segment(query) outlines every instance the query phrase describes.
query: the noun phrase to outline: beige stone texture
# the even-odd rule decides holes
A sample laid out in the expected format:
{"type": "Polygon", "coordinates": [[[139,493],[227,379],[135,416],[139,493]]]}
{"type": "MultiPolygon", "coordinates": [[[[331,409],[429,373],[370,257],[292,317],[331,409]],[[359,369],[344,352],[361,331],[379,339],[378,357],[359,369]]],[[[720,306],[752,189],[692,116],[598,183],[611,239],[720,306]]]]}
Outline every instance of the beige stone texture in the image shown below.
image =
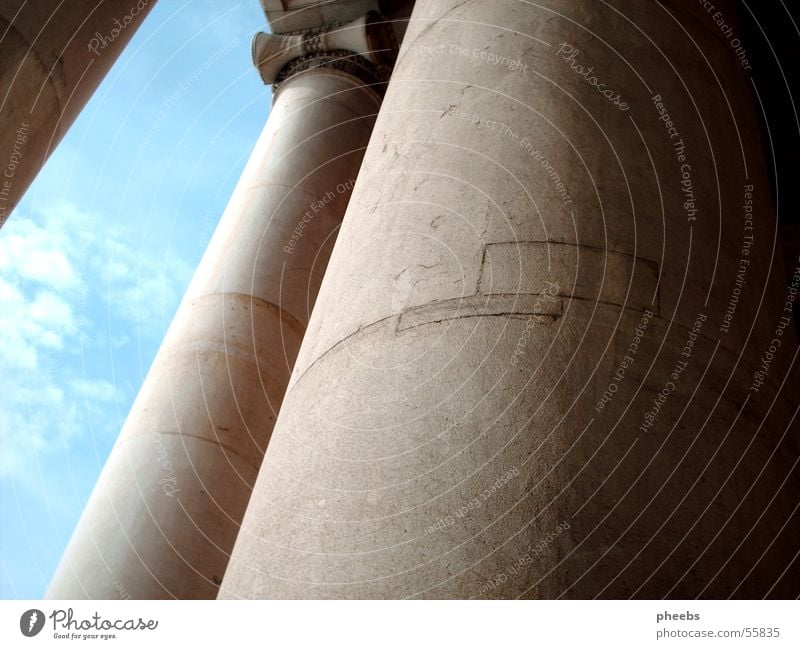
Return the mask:
{"type": "MultiPolygon", "coordinates": [[[[224,598],[388,598],[795,597],[799,566],[790,566],[798,536],[798,439],[792,398],[797,379],[793,325],[777,334],[788,290],[774,245],[775,225],[749,78],[717,26],[694,2],[418,0],[281,408],[220,592],[224,598]],[[781,340],[758,392],[750,389],[772,339],[781,340]],[[753,216],[746,221],[743,206],[747,185],[753,185],[753,216]],[[676,131],[672,136],[653,99],[658,94],[676,131]],[[728,331],[721,328],[736,288],[738,300],[728,331]],[[749,260],[743,286],[735,285],[742,257],[749,260]],[[586,74],[620,100],[607,99],[586,74]]],[[[733,3],[717,3],[733,20],[733,3]]]]}

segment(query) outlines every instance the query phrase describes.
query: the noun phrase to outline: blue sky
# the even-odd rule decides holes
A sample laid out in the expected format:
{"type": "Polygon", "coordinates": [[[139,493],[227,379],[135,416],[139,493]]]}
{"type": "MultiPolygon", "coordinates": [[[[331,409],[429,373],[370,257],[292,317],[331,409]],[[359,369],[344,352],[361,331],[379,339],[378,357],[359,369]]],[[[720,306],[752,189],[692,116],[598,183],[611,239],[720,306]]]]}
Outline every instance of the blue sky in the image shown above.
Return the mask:
{"type": "Polygon", "coordinates": [[[258,0],[221,3],[215,0],[160,0],[0,232],[0,598],[41,598],[151,361],[268,115],[272,90],[262,84],[250,60],[250,38],[255,31],[267,29],[258,0]]]}

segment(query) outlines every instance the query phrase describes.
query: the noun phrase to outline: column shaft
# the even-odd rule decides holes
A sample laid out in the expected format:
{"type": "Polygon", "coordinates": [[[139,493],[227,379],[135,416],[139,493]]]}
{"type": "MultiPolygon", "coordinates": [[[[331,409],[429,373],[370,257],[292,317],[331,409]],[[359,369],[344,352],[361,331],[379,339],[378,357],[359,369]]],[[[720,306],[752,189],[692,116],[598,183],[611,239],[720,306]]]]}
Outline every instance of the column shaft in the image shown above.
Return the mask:
{"type": "Polygon", "coordinates": [[[378,96],[353,75],[331,69],[312,69],[284,80],[276,96],[268,120],[110,456],[47,594],[54,598],[115,598],[121,589],[135,598],[210,598],[216,594],[281,401],[324,270],[361,161],[379,103],[378,96]]]}
{"type": "MultiPolygon", "coordinates": [[[[252,598],[563,597],[796,597],[797,566],[786,570],[797,546],[797,436],[785,434],[794,411],[781,383],[797,350],[791,328],[780,328],[786,292],[773,256],[774,224],[749,80],[724,34],[697,2],[646,3],[546,0],[542,2],[418,0],[219,596],[252,598]],[[779,347],[764,378],[758,374],[772,338],[779,347]],[[746,284],[736,283],[741,267],[746,267],[746,284]]],[[[731,19],[734,4],[717,3],[731,19]]]]}
{"type": "Polygon", "coordinates": [[[0,150],[3,154],[0,182],[0,227],[4,223],[31,183],[155,3],[155,0],[115,0],[60,3],[52,1],[28,2],[21,0],[1,0],[0,5],[0,96],[0,150]]]}

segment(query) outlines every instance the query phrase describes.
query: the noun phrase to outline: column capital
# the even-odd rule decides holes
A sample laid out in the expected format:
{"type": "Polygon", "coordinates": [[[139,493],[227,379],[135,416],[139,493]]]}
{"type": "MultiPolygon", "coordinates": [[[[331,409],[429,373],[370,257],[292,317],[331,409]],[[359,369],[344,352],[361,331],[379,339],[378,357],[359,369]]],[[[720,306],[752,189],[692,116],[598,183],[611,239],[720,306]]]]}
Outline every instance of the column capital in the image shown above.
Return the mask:
{"type": "Polygon", "coordinates": [[[283,81],[304,71],[315,69],[335,69],[353,75],[368,85],[381,84],[387,82],[399,47],[391,27],[377,12],[370,12],[355,20],[342,24],[330,24],[291,34],[269,34],[262,32],[255,34],[252,43],[252,60],[265,84],[272,84],[275,92],[283,81]]]}

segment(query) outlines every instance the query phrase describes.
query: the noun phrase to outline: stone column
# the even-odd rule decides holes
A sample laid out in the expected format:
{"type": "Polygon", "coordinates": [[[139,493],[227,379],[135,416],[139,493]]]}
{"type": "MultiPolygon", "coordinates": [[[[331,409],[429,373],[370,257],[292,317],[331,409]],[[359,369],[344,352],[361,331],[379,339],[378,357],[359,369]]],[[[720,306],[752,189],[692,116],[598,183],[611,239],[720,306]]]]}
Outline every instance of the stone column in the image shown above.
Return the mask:
{"type": "Polygon", "coordinates": [[[123,591],[133,598],[213,598],[220,584],[334,241],[357,174],[380,101],[381,84],[373,85],[375,68],[355,54],[319,52],[289,61],[282,69],[270,116],[128,417],[47,594],[53,598],[115,598],[123,591]]]}
{"type": "MultiPolygon", "coordinates": [[[[749,78],[732,39],[697,2],[496,1],[418,0],[219,595],[230,598],[795,597],[798,482],[790,371],[797,349],[784,309],[789,295],[773,248],[775,228],[749,78]]],[[[716,7],[734,31],[734,4],[721,1],[716,7]]]]}
{"type": "Polygon", "coordinates": [[[3,90],[0,96],[0,167],[0,227],[4,223],[37,174],[155,3],[155,0],[109,0],[102,2],[83,0],[66,3],[47,1],[1,0],[0,8],[0,86],[3,90]]]}

